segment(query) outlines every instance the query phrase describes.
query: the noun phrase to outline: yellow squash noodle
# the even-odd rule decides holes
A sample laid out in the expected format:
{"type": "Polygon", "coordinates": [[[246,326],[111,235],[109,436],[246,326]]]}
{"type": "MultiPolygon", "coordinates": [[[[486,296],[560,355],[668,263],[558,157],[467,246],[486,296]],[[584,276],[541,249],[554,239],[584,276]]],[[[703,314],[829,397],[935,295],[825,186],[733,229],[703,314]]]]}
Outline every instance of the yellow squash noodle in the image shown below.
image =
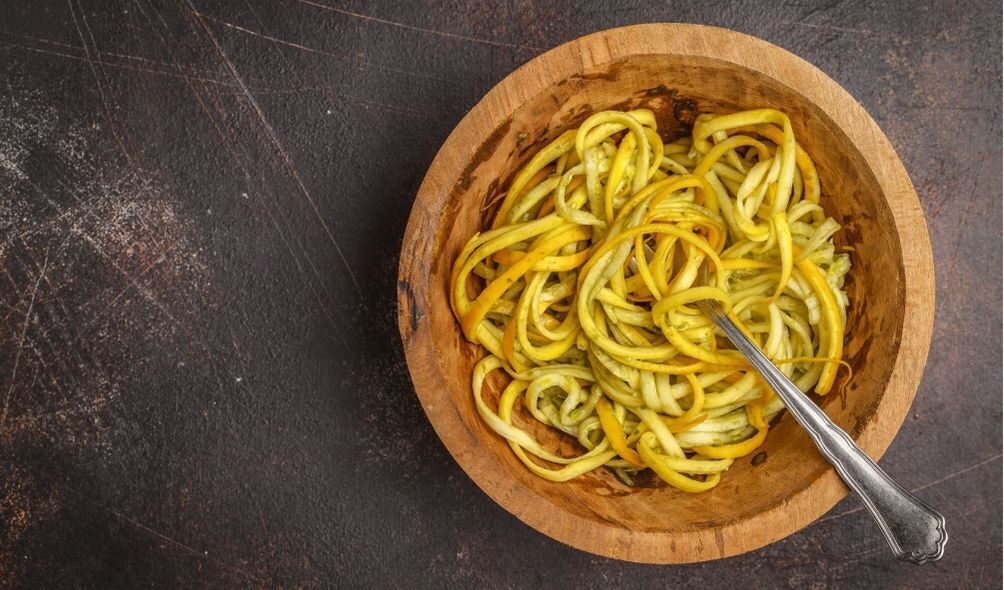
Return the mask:
{"type": "Polygon", "coordinates": [[[739,325],[802,390],[825,394],[832,389],[842,355],[847,299],[841,287],[851,264],[847,255],[836,250],[831,237],[841,228],[820,206],[820,181],[812,160],[796,141],[789,117],[774,109],[698,116],[691,135],[667,144],[660,138],[652,111],[598,112],[542,149],[515,175],[487,230],[472,237],[456,259],[451,279],[451,304],[466,337],[489,351],[473,370],[473,392],[478,414],[537,476],[561,482],[605,465],[630,486],[639,471],[650,469],[670,485],[689,493],[714,488],[734,460],[749,454],[765,443],[769,423],[783,406],[695,303],[708,298],[719,301],[739,325]],[[576,439],[583,451],[572,457],[556,454],[531,435],[531,418],[576,439]],[[510,378],[496,405],[485,400],[484,384],[490,372],[502,369],[510,378]]]}

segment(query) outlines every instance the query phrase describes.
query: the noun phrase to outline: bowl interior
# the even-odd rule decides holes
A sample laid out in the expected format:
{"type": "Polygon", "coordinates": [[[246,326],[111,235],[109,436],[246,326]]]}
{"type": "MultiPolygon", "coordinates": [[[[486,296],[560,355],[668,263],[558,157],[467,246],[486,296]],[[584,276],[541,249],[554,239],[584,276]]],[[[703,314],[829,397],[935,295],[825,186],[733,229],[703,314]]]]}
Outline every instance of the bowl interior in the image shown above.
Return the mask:
{"type": "MultiPolygon", "coordinates": [[[[657,114],[661,133],[668,139],[687,132],[696,114],[764,107],[778,108],[790,115],[797,138],[819,168],[825,210],[844,226],[835,238],[837,245],[851,248],[852,269],[846,286],[850,299],[845,355],[855,374],[845,388],[843,375],[831,396],[819,400],[829,416],[855,438],[867,427],[887,386],[900,343],[904,316],[904,280],[900,242],[892,215],[878,182],[861,154],[826,113],[794,89],[759,73],[728,62],[693,56],[657,54],[633,56],[580,72],[553,85],[519,108],[479,146],[475,157],[457,179],[441,218],[433,246],[428,317],[441,373],[449,377],[444,386],[471,435],[491,452],[502,468],[557,508],[600,523],[636,531],[687,532],[742,521],[772,508],[805,489],[824,474],[828,466],[792,418],[784,414],[773,427],[763,448],[768,460],[754,468],[748,458],[738,460],[713,490],[695,496],[652,481],[642,487],[629,488],[603,469],[561,484],[542,480],[521,465],[504,440],[487,428],[477,414],[469,391],[472,366],[485,352],[465,341],[448,305],[450,265],[467,239],[483,225],[485,204],[507,187],[510,179],[538,148],[598,110],[647,107],[657,114]]],[[[578,449],[575,440],[539,425],[529,429],[548,446],[568,452],[578,449]]],[[[486,388],[489,404],[496,402],[501,379],[486,388]]],[[[537,422],[518,418],[524,427],[537,422]]]]}

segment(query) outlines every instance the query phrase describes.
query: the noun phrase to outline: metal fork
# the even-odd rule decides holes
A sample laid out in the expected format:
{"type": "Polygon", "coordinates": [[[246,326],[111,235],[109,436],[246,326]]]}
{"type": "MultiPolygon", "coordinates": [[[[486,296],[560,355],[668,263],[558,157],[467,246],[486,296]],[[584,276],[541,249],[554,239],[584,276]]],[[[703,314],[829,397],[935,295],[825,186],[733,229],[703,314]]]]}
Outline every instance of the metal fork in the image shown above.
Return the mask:
{"type": "Polygon", "coordinates": [[[717,301],[705,300],[697,303],[698,307],[713,320],[777,394],[787,409],[808,433],[824,456],[834,467],[846,484],[858,494],[866,508],[878,525],[897,558],[917,564],[936,561],[942,557],[947,539],[945,518],[895,482],[841,429],[765,356],[758,346],[747,337],[728,316],[717,301]]]}

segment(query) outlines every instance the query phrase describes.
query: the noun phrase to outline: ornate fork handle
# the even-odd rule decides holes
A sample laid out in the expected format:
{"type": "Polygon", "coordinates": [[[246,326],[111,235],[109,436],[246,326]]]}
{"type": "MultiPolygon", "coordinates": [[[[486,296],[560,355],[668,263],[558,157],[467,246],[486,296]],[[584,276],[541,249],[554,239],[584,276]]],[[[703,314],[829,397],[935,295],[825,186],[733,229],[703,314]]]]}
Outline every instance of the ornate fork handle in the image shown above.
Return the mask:
{"type": "Polygon", "coordinates": [[[697,304],[707,314],[743,354],[777,394],[791,414],[808,433],[822,453],[850,488],[856,492],[873,518],[879,525],[894,554],[900,559],[918,564],[939,560],[942,556],[947,539],[945,518],[895,482],[854,443],[852,439],[782,373],[724,312],[717,302],[706,300],[697,304]]]}

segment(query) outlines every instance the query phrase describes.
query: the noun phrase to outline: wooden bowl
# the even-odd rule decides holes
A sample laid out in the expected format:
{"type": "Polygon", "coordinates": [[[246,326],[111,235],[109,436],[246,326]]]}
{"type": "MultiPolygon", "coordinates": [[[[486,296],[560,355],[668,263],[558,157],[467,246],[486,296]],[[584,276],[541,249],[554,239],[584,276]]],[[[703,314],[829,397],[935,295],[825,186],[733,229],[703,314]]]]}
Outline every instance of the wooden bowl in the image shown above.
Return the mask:
{"type": "MultiPolygon", "coordinates": [[[[683,131],[696,114],[775,106],[791,116],[797,138],[814,159],[822,181],[824,209],[844,225],[836,242],[853,247],[852,268],[847,286],[850,302],[845,355],[855,375],[845,391],[820,400],[827,413],[871,456],[878,460],[900,427],[920,382],[932,332],[934,305],[934,272],[929,238],[919,201],[899,158],[874,121],[846,91],[815,67],[788,52],[756,38],[723,29],[681,24],[651,24],[613,29],[574,40],[533,59],[500,82],[462,120],[439,151],[418,193],[402,245],[398,286],[399,324],[409,367],[420,401],[440,438],[463,469],[493,499],[525,523],[562,542],[596,554],[638,562],[677,563],[714,559],[749,551],[794,533],[828,511],[848,490],[791,417],[784,414],[764,443],[768,461],[754,468],[748,458],[738,460],[711,492],[693,495],[666,486],[628,488],[602,468],[565,483],[553,483],[534,476],[478,417],[471,392],[471,367],[485,352],[465,341],[447,302],[450,267],[463,244],[481,225],[485,201],[496,195],[537,149],[596,110],[644,107],[656,111],[661,132],[683,131]]],[[[543,427],[535,434],[554,448],[575,444],[543,427]]],[[[486,394],[497,396],[499,383],[486,394]]]]}

